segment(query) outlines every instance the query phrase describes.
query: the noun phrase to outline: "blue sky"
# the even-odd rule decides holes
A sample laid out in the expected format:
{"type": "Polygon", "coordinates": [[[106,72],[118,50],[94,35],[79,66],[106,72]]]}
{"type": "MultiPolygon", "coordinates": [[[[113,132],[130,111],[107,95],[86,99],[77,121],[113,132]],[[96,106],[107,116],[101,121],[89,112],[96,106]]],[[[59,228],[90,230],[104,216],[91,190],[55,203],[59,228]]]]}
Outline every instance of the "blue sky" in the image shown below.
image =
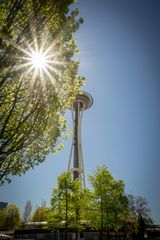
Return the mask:
{"type": "MultiPolygon", "coordinates": [[[[160,110],[159,106],[160,100],[160,32],[159,28],[160,24],[160,1],[158,0],[90,0],[81,0],[74,5],[80,9],[80,14],[84,19],[84,23],[76,35],[78,46],[80,50],[79,58],[81,62],[79,72],[86,77],[87,83],[83,89],[91,94],[94,99],[94,103],[92,107],[83,114],[82,135],[83,149],[86,177],[94,171],[99,164],[106,164],[115,178],[124,180],[126,187],[126,192],[146,197],[149,202],[153,217],[156,223],[160,223],[160,193],[159,188],[160,176],[159,172],[160,166],[160,110]]],[[[56,182],[57,176],[67,169],[71,143],[71,138],[65,142],[65,148],[60,152],[54,155],[49,155],[45,162],[21,177],[13,177],[11,184],[4,185],[0,190],[0,200],[17,204],[23,212],[23,210],[26,200],[31,200],[34,207],[39,204],[45,199],[49,205],[52,188],[56,186],[56,182]]],[[[70,128],[71,126],[71,113],[67,110],[66,115],[70,128]]]]}

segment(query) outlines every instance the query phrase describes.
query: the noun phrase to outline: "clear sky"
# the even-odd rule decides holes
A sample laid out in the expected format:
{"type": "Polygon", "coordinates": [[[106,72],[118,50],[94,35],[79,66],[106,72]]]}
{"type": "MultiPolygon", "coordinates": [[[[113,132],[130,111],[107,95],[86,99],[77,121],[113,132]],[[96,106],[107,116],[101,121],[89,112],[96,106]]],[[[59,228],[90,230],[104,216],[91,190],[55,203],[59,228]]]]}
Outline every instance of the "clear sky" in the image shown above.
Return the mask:
{"type": "MultiPolygon", "coordinates": [[[[124,180],[126,187],[126,192],[146,197],[149,202],[153,217],[156,223],[160,223],[160,192],[159,188],[160,176],[160,103],[160,16],[160,0],[81,0],[74,6],[80,8],[80,14],[84,19],[84,23],[76,35],[78,40],[78,46],[80,50],[80,73],[86,76],[87,83],[84,89],[92,95],[94,99],[94,103],[91,109],[87,110],[83,116],[82,138],[83,144],[86,177],[94,171],[99,164],[106,164],[115,178],[124,180]]],[[[49,155],[45,162],[21,177],[13,177],[11,184],[4,185],[0,190],[0,201],[6,201],[10,203],[15,203],[23,211],[26,200],[31,200],[34,207],[42,202],[42,200],[46,200],[49,205],[52,188],[56,186],[56,182],[57,176],[67,169],[68,160],[70,151],[71,139],[66,141],[64,150],[54,155],[49,155]]],[[[67,111],[66,116],[71,127],[71,113],[67,111]]]]}

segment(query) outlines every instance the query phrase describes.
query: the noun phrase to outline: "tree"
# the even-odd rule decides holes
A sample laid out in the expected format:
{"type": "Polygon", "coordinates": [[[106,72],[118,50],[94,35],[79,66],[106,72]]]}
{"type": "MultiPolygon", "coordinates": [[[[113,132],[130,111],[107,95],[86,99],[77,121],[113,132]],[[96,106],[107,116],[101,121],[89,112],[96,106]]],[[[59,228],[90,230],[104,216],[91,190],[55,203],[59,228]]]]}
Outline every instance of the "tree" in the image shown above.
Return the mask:
{"type": "Polygon", "coordinates": [[[148,224],[152,224],[153,222],[152,217],[151,219],[149,204],[147,200],[144,197],[140,196],[135,196],[131,194],[128,194],[128,198],[130,214],[130,218],[132,221],[133,222],[137,224],[132,225],[132,227],[131,231],[134,233],[138,234],[139,239],[144,239],[145,225],[148,224]],[[136,225],[136,229],[135,227],[136,225]],[[134,226],[134,230],[133,228],[134,226]]]}
{"type": "Polygon", "coordinates": [[[3,184],[7,179],[9,182],[9,175],[20,175],[25,172],[30,168],[35,166],[44,161],[46,155],[50,152],[54,152],[61,147],[62,139],[66,129],[66,122],[63,116],[66,109],[70,104],[84,82],[84,78],[78,75],[78,68],[79,62],[73,60],[74,54],[78,52],[76,45],[76,41],[73,35],[77,30],[82,19],[77,19],[78,11],[77,9],[69,13],[69,7],[75,0],[26,0],[14,0],[12,1],[4,0],[0,2],[0,100],[0,184],[3,184]],[[45,52],[47,60],[47,66],[43,70],[33,69],[31,64],[33,59],[29,60],[31,53],[39,50],[45,52]]]}
{"type": "Polygon", "coordinates": [[[129,206],[130,211],[132,214],[137,220],[143,218],[143,219],[146,224],[150,224],[154,222],[153,221],[150,214],[150,210],[148,201],[144,197],[140,196],[135,196],[131,194],[128,194],[128,198],[129,206]]]}
{"type": "Polygon", "coordinates": [[[16,205],[10,205],[8,206],[4,209],[0,211],[0,220],[1,224],[0,226],[5,227],[10,229],[14,229],[18,227],[20,224],[20,214],[19,210],[16,205]]]}
{"type": "Polygon", "coordinates": [[[86,188],[82,189],[80,183],[78,179],[72,181],[70,174],[66,173],[63,174],[58,177],[58,187],[53,189],[51,200],[51,207],[47,213],[47,219],[48,223],[51,228],[56,227],[66,227],[66,233],[68,228],[72,228],[77,229],[77,231],[86,227],[94,228],[95,229],[100,230],[102,238],[102,230],[117,229],[123,224],[123,217],[128,215],[128,200],[124,193],[124,183],[120,180],[115,180],[109,172],[106,166],[101,166],[103,167],[98,167],[96,172],[89,177],[92,187],[92,191],[86,188]]]}
{"type": "Polygon", "coordinates": [[[110,229],[118,229],[122,224],[122,220],[121,220],[123,216],[128,214],[128,202],[127,198],[124,193],[124,184],[122,180],[115,180],[108,170],[106,166],[104,164],[102,167],[98,167],[96,171],[89,177],[89,180],[92,186],[93,190],[93,204],[91,205],[93,208],[92,213],[91,210],[89,215],[91,224],[95,229],[100,229],[100,237],[102,240],[102,233],[104,229],[107,230],[108,234],[110,229]]]}
{"type": "Polygon", "coordinates": [[[104,229],[110,231],[108,230],[112,228],[117,229],[121,226],[123,222],[122,218],[128,214],[128,200],[124,193],[124,183],[120,180],[115,180],[109,172],[106,166],[102,166],[97,168],[96,172],[89,177],[93,190],[92,192],[88,189],[82,189],[80,183],[78,179],[72,180],[70,175],[65,173],[58,177],[58,187],[53,189],[51,200],[51,207],[48,211],[47,218],[48,222],[51,227],[60,227],[65,225],[65,228],[71,227],[78,230],[84,227],[84,226],[94,228],[100,230],[102,239],[102,232],[104,229]]]}
{"type": "Polygon", "coordinates": [[[32,216],[31,221],[36,222],[42,222],[46,221],[46,211],[47,211],[46,207],[42,206],[38,206],[35,210],[32,216]]]}
{"type": "Polygon", "coordinates": [[[54,227],[65,227],[67,234],[67,230],[69,226],[70,227],[78,230],[80,227],[80,222],[82,218],[83,211],[82,208],[84,205],[84,192],[81,187],[80,181],[78,179],[74,180],[72,180],[70,174],[68,173],[62,173],[58,178],[58,184],[57,188],[54,188],[52,192],[51,203],[51,207],[48,211],[47,218],[48,223],[51,228],[54,227]]]}
{"type": "Polygon", "coordinates": [[[3,227],[1,228],[5,227],[5,209],[0,209],[0,227],[3,227]]]}
{"type": "Polygon", "coordinates": [[[29,200],[27,200],[24,211],[23,216],[23,222],[25,223],[29,221],[31,217],[32,205],[31,201],[29,200]]]}

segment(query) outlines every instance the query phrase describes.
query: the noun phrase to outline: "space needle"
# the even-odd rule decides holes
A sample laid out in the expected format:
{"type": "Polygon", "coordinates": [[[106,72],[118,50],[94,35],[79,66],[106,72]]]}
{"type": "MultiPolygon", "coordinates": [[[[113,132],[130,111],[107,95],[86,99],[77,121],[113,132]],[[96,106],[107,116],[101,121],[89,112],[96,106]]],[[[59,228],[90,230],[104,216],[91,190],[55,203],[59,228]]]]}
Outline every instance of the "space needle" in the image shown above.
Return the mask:
{"type": "Polygon", "coordinates": [[[83,187],[85,188],[85,176],[84,165],[82,148],[81,137],[81,128],[82,122],[83,112],[91,107],[93,103],[93,99],[91,95],[83,91],[81,94],[77,94],[76,98],[72,101],[71,106],[72,117],[73,125],[73,134],[71,148],[69,159],[68,168],[68,172],[72,174],[73,178],[73,180],[78,179],[79,179],[83,187]]]}

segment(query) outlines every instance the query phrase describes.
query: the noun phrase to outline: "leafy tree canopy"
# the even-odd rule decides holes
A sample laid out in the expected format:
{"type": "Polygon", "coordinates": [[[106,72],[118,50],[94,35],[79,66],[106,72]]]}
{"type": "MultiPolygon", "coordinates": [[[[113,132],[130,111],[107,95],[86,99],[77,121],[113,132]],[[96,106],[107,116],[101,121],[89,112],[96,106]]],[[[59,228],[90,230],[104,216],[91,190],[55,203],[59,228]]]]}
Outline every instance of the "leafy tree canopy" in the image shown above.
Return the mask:
{"type": "Polygon", "coordinates": [[[72,180],[70,174],[62,174],[58,179],[58,187],[53,189],[51,200],[51,207],[48,211],[47,216],[47,220],[50,226],[55,227],[72,227],[80,229],[84,227],[88,227],[96,229],[109,229],[111,228],[118,229],[123,223],[122,217],[128,215],[128,200],[124,192],[124,185],[123,181],[119,180],[115,180],[108,170],[106,166],[101,166],[103,167],[98,167],[96,171],[89,177],[90,182],[92,186],[92,190],[86,189],[82,189],[80,183],[78,179],[72,180]]]}
{"type": "Polygon", "coordinates": [[[95,200],[94,200],[92,205],[93,207],[93,211],[88,214],[91,223],[94,228],[103,230],[104,229],[118,229],[122,224],[122,217],[123,217],[128,214],[128,201],[124,191],[125,186],[123,181],[121,180],[115,180],[108,170],[106,166],[104,165],[100,167],[97,167],[97,169],[90,177],[89,175],[89,180],[93,189],[93,196],[95,200]]]}
{"type": "Polygon", "coordinates": [[[80,219],[79,218],[79,214],[77,214],[78,211],[80,207],[81,197],[80,199],[81,188],[80,183],[78,179],[74,180],[72,180],[70,174],[66,173],[62,173],[58,178],[58,184],[57,188],[54,188],[52,192],[51,203],[51,207],[48,211],[47,218],[49,225],[49,226],[54,227],[60,226],[72,227],[76,227],[76,224],[78,224],[80,219]],[[67,226],[66,225],[67,222],[67,226]]]}
{"type": "Polygon", "coordinates": [[[31,221],[34,222],[41,222],[46,221],[46,211],[47,211],[46,207],[42,206],[38,206],[35,210],[32,216],[31,221]]]}
{"type": "Polygon", "coordinates": [[[66,129],[66,122],[63,116],[66,109],[70,104],[71,101],[84,83],[84,78],[78,75],[78,68],[79,62],[72,59],[74,54],[78,52],[76,45],[76,41],[73,35],[78,29],[82,19],[77,19],[78,9],[69,12],[69,7],[75,0],[15,0],[11,1],[3,0],[0,3],[0,101],[0,184],[2,184],[7,180],[9,175],[20,175],[44,160],[46,155],[50,152],[55,152],[62,146],[57,144],[61,142],[62,136],[66,129]],[[33,60],[32,56],[37,52],[41,52],[46,61],[45,65],[41,70],[33,66],[33,60]]]}
{"type": "Polygon", "coordinates": [[[20,226],[20,214],[19,210],[16,205],[10,205],[5,208],[6,209],[0,210],[0,226],[3,227],[11,229],[14,229],[20,226]]]}

